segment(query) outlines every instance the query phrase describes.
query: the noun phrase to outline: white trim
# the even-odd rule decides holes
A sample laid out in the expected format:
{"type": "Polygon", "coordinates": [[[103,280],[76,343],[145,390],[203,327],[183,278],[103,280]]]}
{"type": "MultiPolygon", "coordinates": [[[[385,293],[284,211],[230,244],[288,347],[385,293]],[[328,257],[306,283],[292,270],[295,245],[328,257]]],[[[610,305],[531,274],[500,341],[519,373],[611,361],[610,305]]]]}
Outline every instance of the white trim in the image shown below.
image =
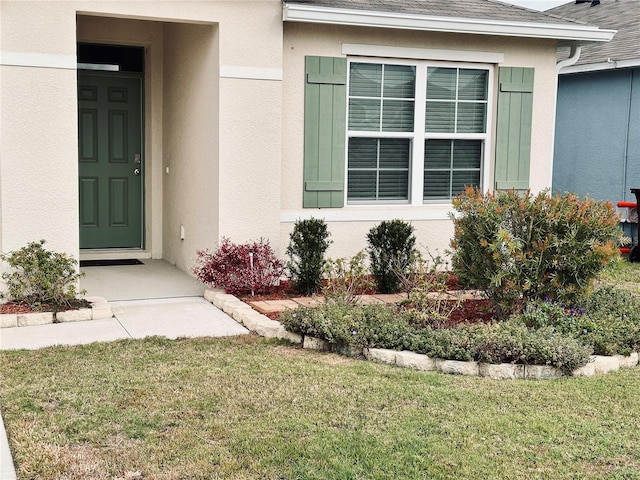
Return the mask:
{"type": "Polygon", "coordinates": [[[220,65],[220,77],[223,78],[249,79],[256,80],[269,80],[282,81],[283,77],[283,73],[282,68],[274,67],[251,67],[227,65],[220,65]]]}
{"type": "Polygon", "coordinates": [[[285,3],[283,11],[283,21],[386,28],[473,34],[541,38],[553,39],[569,43],[576,42],[580,43],[603,42],[611,41],[616,32],[592,26],[572,23],[562,24],[535,23],[473,18],[431,16],[414,14],[337,8],[300,4],[285,3]]]}
{"type": "Polygon", "coordinates": [[[40,68],[51,68],[76,70],[77,66],[77,59],[75,55],[65,55],[41,53],[23,52],[16,52],[0,51],[0,65],[7,66],[35,67],[40,68]]]}
{"type": "Polygon", "coordinates": [[[357,206],[351,205],[341,208],[303,209],[280,211],[280,223],[293,223],[299,219],[322,218],[328,222],[375,222],[400,218],[407,221],[449,220],[453,209],[451,203],[439,204],[413,206],[401,206],[372,208],[371,206],[357,206]]]}
{"type": "Polygon", "coordinates": [[[565,74],[600,71],[610,70],[626,68],[640,67],[640,58],[636,59],[625,60],[604,62],[590,64],[576,65],[562,68],[559,72],[560,75],[565,74]]]}
{"type": "MultiPolygon", "coordinates": [[[[480,187],[487,191],[490,184],[490,153],[492,148],[491,133],[495,127],[493,123],[494,85],[494,70],[490,64],[465,62],[435,61],[409,58],[391,59],[376,57],[363,57],[349,56],[348,61],[347,72],[349,72],[351,63],[356,62],[387,65],[394,64],[413,66],[416,71],[414,105],[414,129],[409,132],[394,132],[351,130],[347,127],[345,142],[345,155],[344,176],[345,180],[344,203],[347,207],[380,206],[393,206],[393,201],[349,201],[348,194],[349,163],[348,144],[350,138],[405,138],[410,140],[411,146],[409,173],[409,197],[404,204],[411,209],[426,205],[434,206],[430,200],[424,200],[423,190],[424,154],[424,144],[426,140],[440,139],[453,140],[480,140],[483,146],[480,168],[481,182],[480,187]],[[428,67],[444,67],[458,69],[479,69],[487,72],[486,129],[485,133],[436,133],[424,131],[425,119],[427,73],[428,67]]],[[[348,116],[350,95],[346,94],[346,107],[348,116]]],[[[349,92],[350,75],[347,73],[347,92],[349,92]]]]}
{"type": "Polygon", "coordinates": [[[504,53],[434,49],[430,49],[386,46],[378,45],[354,44],[342,44],[342,55],[366,56],[411,59],[442,61],[459,62],[487,63],[498,64],[504,62],[504,53]]]}

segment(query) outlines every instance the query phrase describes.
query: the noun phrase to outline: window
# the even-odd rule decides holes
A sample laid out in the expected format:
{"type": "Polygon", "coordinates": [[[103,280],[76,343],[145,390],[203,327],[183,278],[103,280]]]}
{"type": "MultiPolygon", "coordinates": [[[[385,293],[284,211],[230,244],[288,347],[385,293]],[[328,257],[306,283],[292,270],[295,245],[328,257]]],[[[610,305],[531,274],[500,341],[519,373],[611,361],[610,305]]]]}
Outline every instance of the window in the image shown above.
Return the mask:
{"type": "Polygon", "coordinates": [[[393,64],[352,61],[349,65],[348,94],[347,199],[350,204],[365,203],[420,203],[438,200],[447,200],[461,192],[466,185],[481,186],[485,144],[487,137],[487,122],[489,75],[488,68],[465,68],[423,63],[393,64]]]}

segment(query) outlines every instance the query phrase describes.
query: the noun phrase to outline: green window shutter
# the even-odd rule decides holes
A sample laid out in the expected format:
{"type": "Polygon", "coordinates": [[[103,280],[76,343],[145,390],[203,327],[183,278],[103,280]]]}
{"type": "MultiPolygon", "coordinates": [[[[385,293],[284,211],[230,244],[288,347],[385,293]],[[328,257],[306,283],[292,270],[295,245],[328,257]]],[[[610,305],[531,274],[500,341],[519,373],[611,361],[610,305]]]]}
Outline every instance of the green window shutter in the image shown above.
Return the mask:
{"type": "Polygon", "coordinates": [[[345,141],[346,127],[346,86],[347,64],[346,58],[307,56],[305,60],[305,77],[304,162],[304,180],[303,207],[308,208],[342,207],[344,202],[345,141]]]}
{"type": "Polygon", "coordinates": [[[499,73],[499,86],[496,135],[495,178],[495,189],[500,190],[508,189],[525,190],[529,188],[529,179],[531,135],[533,95],[534,68],[508,67],[501,67],[499,73]]]}

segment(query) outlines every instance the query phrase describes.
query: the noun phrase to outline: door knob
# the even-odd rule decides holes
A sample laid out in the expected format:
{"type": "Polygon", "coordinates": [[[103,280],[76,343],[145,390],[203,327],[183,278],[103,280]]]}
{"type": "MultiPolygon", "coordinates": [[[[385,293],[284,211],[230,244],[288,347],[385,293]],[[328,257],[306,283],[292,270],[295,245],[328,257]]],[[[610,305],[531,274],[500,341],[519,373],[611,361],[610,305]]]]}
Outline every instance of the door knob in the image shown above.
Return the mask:
{"type": "Polygon", "coordinates": [[[134,170],[134,174],[137,176],[140,175],[141,171],[139,168],[135,168],[134,170]]]}

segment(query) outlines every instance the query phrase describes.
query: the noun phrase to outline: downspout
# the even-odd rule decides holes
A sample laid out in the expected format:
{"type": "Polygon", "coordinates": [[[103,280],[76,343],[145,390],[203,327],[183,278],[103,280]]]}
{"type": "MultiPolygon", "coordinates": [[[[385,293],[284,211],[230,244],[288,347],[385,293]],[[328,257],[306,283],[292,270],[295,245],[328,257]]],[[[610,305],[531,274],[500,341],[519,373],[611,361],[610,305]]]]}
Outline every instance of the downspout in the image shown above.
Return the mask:
{"type": "MultiPolygon", "coordinates": [[[[556,97],[555,102],[557,112],[558,77],[558,75],[561,69],[565,67],[574,65],[579,60],[581,52],[581,45],[572,45],[570,48],[570,53],[568,58],[557,62],[556,67],[556,97]]],[[[550,174],[549,182],[548,184],[551,189],[553,185],[553,173],[555,149],[555,128],[557,113],[554,111],[553,122],[553,132],[554,132],[552,140],[550,174]]]]}
{"type": "Polygon", "coordinates": [[[559,73],[561,69],[565,67],[574,65],[579,60],[581,53],[581,46],[577,45],[572,45],[570,49],[570,54],[568,58],[564,60],[558,61],[556,67],[557,73],[559,73]]]}

